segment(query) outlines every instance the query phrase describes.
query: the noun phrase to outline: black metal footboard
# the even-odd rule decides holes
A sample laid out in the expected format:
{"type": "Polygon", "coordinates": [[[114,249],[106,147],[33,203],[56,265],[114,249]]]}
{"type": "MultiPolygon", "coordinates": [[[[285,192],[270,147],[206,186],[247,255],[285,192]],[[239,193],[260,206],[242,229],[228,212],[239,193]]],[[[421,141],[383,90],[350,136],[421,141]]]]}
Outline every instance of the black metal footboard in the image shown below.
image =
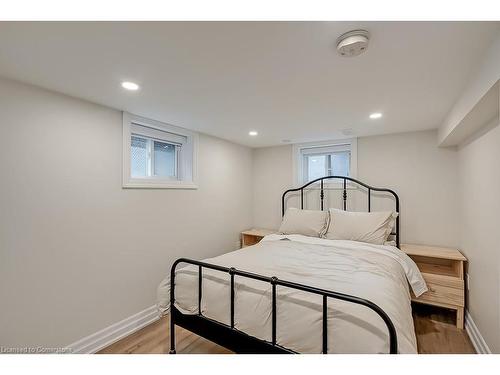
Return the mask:
{"type": "Polygon", "coordinates": [[[171,354],[175,354],[175,324],[237,353],[275,353],[296,353],[291,350],[276,344],[276,320],[277,316],[276,309],[276,290],[278,285],[323,296],[322,303],[323,307],[322,332],[322,353],[326,354],[328,350],[328,337],[327,320],[328,298],[343,300],[368,307],[380,316],[387,326],[390,341],[389,354],[397,354],[397,337],[395,327],[386,313],[377,305],[365,299],[345,294],[278,279],[235,269],[184,258],[179,258],[174,263],[171,269],[170,310],[170,326],[171,354]],[[272,341],[270,342],[256,338],[238,330],[234,326],[234,275],[270,283],[272,287],[272,341]],[[203,316],[201,310],[203,267],[230,274],[230,326],[203,316]],[[191,315],[181,313],[175,306],[175,276],[176,266],[181,263],[198,265],[198,314],[191,315]]]}

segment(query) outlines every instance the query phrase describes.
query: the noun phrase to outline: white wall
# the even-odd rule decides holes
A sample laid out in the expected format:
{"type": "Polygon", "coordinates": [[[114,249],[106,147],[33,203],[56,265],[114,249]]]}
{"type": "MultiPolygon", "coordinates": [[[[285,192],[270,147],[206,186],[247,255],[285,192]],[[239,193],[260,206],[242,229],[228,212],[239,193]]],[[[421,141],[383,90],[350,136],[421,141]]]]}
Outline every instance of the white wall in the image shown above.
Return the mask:
{"type": "MultiPolygon", "coordinates": [[[[460,209],[459,218],[460,248],[468,258],[468,271],[470,282],[466,305],[471,316],[492,352],[500,354],[500,258],[499,235],[500,221],[497,216],[500,211],[500,128],[497,119],[489,124],[472,123],[468,125],[478,129],[465,144],[460,145],[458,153],[459,189],[458,205],[460,209]]],[[[468,83],[439,129],[439,142],[443,142],[466,115],[473,109],[477,110],[476,104],[500,78],[500,35],[493,42],[483,59],[483,63],[472,73],[468,83]]]]}
{"type": "Polygon", "coordinates": [[[468,309],[491,351],[500,354],[500,237],[499,233],[500,223],[498,216],[500,212],[500,125],[496,127],[469,143],[460,147],[459,154],[460,198],[461,219],[460,228],[460,247],[468,259],[468,271],[470,278],[468,297],[468,309]]]}
{"type": "Polygon", "coordinates": [[[200,258],[214,256],[235,248],[240,231],[252,225],[252,154],[251,149],[205,135],[200,135],[199,154],[199,190],[122,189],[121,169],[122,161],[122,129],[121,112],[11,81],[0,79],[0,104],[2,144],[0,148],[0,299],[0,346],[64,346],[155,304],[157,284],[167,275],[174,259],[181,256],[200,258]]]}
{"type": "Polygon", "coordinates": [[[421,132],[405,133],[382,136],[366,137],[358,139],[358,175],[359,179],[375,186],[389,187],[396,191],[399,196],[401,205],[401,242],[449,246],[459,246],[457,229],[458,221],[457,192],[458,186],[457,153],[454,149],[441,149],[436,146],[437,131],[431,130],[421,132]]]}
{"type": "MultiPolygon", "coordinates": [[[[398,193],[401,203],[401,229],[402,241],[414,243],[454,246],[458,246],[458,229],[457,185],[458,181],[457,160],[457,152],[453,149],[441,149],[436,146],[437,131],[428,131],[358,138],[358,179],[374,186],[392,188],[398,193]]],[[[284,190],[294,186],[292,160],[292,145],[263,148],[254,150],[254,227],[278,228],[281,218],[281,195],[284,190]]]]}
{"type": "Polygon", "coordinates": [[[293,187],[292,148],[291,144],[285,146],[270,147],[254,149],[253,154],[253,217],[254,226],[261,228],[277,229],[281,221],[281,197],[284,191],[293,187]]]}

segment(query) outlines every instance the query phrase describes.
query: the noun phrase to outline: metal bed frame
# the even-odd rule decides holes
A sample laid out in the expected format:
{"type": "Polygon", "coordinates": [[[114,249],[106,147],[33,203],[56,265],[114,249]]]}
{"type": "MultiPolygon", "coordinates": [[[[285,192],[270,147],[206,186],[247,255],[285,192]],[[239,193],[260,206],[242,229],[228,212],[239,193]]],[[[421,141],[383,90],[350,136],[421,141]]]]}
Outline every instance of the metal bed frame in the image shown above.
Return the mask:
{"type": "MultiPolygon", "coordinates": [[[[365,306],[379,315],[387,327],[389,335],[389,354],[397,354],[397,337],[395,328],[389,316],[378,306],[369,300],[337,292],[279,279],[274,276],[265,276],[236,269],[185,258],[179,258],[173,264],[171,270],[170,309],[170,354],[176,354],[175,325],[179,326],[237,353],[255,353],[270,354],[297,353],[292,350],[279,345],[276,338],[277,314],[276,310],[277,286],[299,290],[322,296],[322,354],[328,354],[328,336],[327,321],[328,299],[337,299],[365,306]],[[270,283],[272,291],[271,303],[272,309],[272,338],[270,342],[247,334],[235,328],[234,289],[234,280],[235,276],[257,280],[270,283]],[[203,268],[219,271],[230,275],[230,324],[228,325],[204,316],[201,311],[203,268]],[[184,314],[175,307],[175,277],[176,267],[181,263],[198,266],[198,314],[184,314]]],[[[341,176],[327,176],[312,181],[298,188],[286,190],[282,196],[282,216],[285,212],[285,199],[287,194],[300,191],[301,208],[304,208],[304,189],[315,183],[320,182],[320,208],[324,211],[324,180],[339,179],[343,180],[342,192],[343,210],[347,209],[347,181],[357,184],[367,189],[368,194],[368,212],[371,212],[371,191],[389,193],[395,198],[396,212],[399,212],[399,199],[396,193],[390,189],[373,187],[352,178],[341,176]]],[[[395,226],[396,246],[400,246],[399,214],[395,226]]]]}

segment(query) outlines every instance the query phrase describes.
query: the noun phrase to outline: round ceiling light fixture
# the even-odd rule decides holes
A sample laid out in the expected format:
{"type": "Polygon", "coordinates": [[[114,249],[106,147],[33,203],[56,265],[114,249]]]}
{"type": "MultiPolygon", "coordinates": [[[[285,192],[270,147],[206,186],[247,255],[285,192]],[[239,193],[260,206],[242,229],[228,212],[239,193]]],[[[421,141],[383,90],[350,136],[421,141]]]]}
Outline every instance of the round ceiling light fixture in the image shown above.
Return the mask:
{"type": "Polygon", "coordinates": [[[248,135],[249,134],[251,136],[257,136],[258,134],[258,132],[256,131],[249,131],[248,135]]]}
{"type": "Polygon", "coordinates": [[[337,40],[337,50],[341,56],[348,57],[352,57],[357,56],[366,51],[368,47],[369,39],[370,36],[367,30],[353,30],[348,32],[341,35],[337,40]]]}
{"type": "Polygon", "coordinates": [[[121,84],[121,85],[124,89],[132,91],[136,91],[139,89],[139,85],[133,82],[127,81],[123,81],[121,84]]]}
{"type": "Polygon", "coordinates": [[[382,117],[382,113],[378,112],[376,112],[369,115],[370,120],[371,119],[378,119],[382,117]]]}

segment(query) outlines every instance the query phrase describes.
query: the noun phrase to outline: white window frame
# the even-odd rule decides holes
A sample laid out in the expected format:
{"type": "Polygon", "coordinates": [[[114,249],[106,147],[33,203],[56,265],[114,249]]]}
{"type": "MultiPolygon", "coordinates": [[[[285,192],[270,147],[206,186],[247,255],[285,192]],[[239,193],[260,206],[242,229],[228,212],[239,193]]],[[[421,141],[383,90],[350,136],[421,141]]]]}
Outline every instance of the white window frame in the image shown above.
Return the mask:
{"type": "MultiPolygon", "coordinates": [[[[313,149],[317,148],[318,152],[320,152],[322,148],[324,150],[329,147],[334,147],[339,149],[344,147],[350,151],[350,164],[349,177],[353,178],[357,178],[357,138],[352,138],[348,139],[314,142],[310,142],[297,144],[293,144],[293,173],[295,186],[301,186],[305,184],[304,180],[303,151],[305,149],[313,149]]],[[[324,184],[337,185],[341,183],[341,181],[330,181],[326,180],[324,184]]]]}
{"type": "Polygon", "coordinates": [[[122,173],[123,180],[122,184],[123,188],[150,188],[173,189],[197,189],[197,163],[198,141],[198,133],[172,125],[145,118],[125,112],[123,112],[123,160],[122,164],[123,168],[122,173]],[[145,138],[154,139],[168,143],[179,143],[181,138],[183,141],[179,150],[176,146],[177,174],[177,178],[152,176],[143,178],[131,177],[131,140],[132,134],[145,138]],[[134,125],[147,128],[142,131],[133,131],[134,125]],[[167,136],[163,133],[169,133],[167,136]]]}

